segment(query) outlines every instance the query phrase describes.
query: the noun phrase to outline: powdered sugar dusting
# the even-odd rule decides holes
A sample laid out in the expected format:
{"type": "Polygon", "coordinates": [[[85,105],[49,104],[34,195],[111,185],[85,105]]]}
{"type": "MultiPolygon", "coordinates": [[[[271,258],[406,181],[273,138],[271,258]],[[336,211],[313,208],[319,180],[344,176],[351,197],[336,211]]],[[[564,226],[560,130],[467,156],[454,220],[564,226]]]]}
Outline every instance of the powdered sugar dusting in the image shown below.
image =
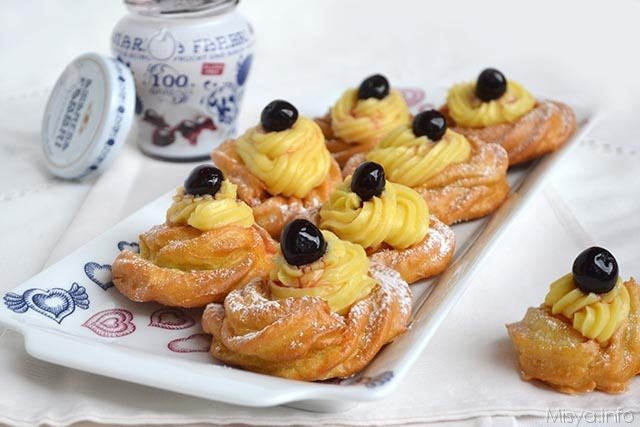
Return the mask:
{"type": "Polygon", "coordinates": [[[424,279],[440,273],[447,267],[451,260],[455,249],[455,237],[453,231],[449,227],[432,215],[429,220],[431,225],[426,237],[418,244],[403,250],[396,250],[392,248],[386,248],[377,251],[370,255],[371,260],[385,265],[398,271],[404,279],[411,283],[420,279],[424,279]]]}
{"type": "MultiPolygon", "coordinates": [[[[472,147],[471,157],[467,161],[450,165],[421,185],[413,188],[424,198],[428,205],[430,212],[447,224],[451,224],[480,217],[490,213],[497,209],[509,192],[506,177],[509,160],[506,150],[500,144],[488,144],[476,136],[465,134],[472,147]]],[[[351,158],[346,164],[343,171],[344,176],[352,174],[359,164],[366,160],[366,154],[359,154],[351,158]]]]}
{"type": "Polygon", "coordinates": [[[371,264],[370,275],[378,282],[372,292],[354,304],[345,316],[330,311],[326,302],[322,298],[309,296],[271,300],[268,281],[256,281],[229,294],[223,305],[209,304],[203,318],[204,329],[214,335],[212,354],[224,362],[271,374],[302,379],[324,379],[337,376],[346,377],[364,368],[383,346],[404,330],[409,320],[412,296],[408,285],[397,272],[379,264],[371,264]]]}
{"type": "Polygon", "coordinates": [[[512,123],[506,123],[489,126],[482,128],[467,128],[457,127],[453,129],[470,137],[474,136],[488,143],[497,143],[503,146],[508,153],[509,159],[511,165],[527,162],[546,153],[553,151],[566,142],[575,129],[575,115],[570,107],[558,102],[544,100],[537,103],[533,109],[517,120],[512,123]]]}
{"type": "Polygon", "coordinates": [[[382,293],[385,297],[379,309],[383,310],[388,309],[388,305],[392,302],[400,307],[402,313],[407,317],[411,314],[412,295],[413,296],[408,284],[402,278],[398,272],[383,265],[376,263],[372,263],[370,267],[370,273],[379,284],[380,288],[382,289],[382,293]]]}

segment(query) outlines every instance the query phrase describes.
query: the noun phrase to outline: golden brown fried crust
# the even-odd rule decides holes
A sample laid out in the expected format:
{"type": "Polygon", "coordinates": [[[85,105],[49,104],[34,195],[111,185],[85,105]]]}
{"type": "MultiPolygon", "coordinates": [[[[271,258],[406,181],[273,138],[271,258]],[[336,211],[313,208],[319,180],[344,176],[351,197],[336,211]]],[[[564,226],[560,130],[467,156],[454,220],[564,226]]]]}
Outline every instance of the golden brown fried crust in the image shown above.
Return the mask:
{"type": "Polygon", "coordinates": [[[334,135],[331,124],[331,117],[329,112],[323,117],[315,118],[314,120],[320,127],[325,137],[328,150],[332,153],[333,158],[336,160],[340,167],[344,167],[348,160],[355,155],[369,152],[380,141],[373,141],[365,144],[361,143],[349,143],[339,139],[334,135]]]}
{"type": "Polygon", "coordinates": [[[256,222],[270,233],[273,238],[279,239],[283,227],[289,222],[297,218],[305,218],[317,224],[317,216],[319,207],[326,201],[333,190],[342,180],[340,169],[336,162],[332,161],[329,173],[326,179],[322,184],[315,188],[305,197],[301,199],[296,197],[274,196],[268,192],[264,183],[258,178],[252,174],[235,151],[235,140],[228,140],[211,153],[212,161],[222,170],[225,177],[238,186],[238,198],[246,203],[252,208],[256,222]]]}
{"type": "Polygon", "coordinates": [[[544,306],[529,308],[523,320],[506,326],[518,355],[522,378],[526,380],[538,379],[547,383],[559,391],[570,394],[600,390],[611,393],[624,392],[630,379],[640,372],[640,289],[633,278],[624,283],[630,294],[630,313],[628,318],[613,335],[606,347],[601,347],[597,341],[588,339],[581,335],[566,319],[552,315],[548,307],[544,306]]]}
{"type": "Polygon", "coordinates": [[[169,306],[186,307],[202,307],[209,303],[222,301],[229,292],[257,278],[266,278],[273,265],[272,258],[276,251],[275,243],[266,232],[258,226],[247,228],[236,226],[226,226],[203,232],[190,226],[172,225],[158,225],[140,236],[140,254],[124,251],[118,255],[112,266],[113,283],[118,290],[128,298],[136,302],[153,301],[169,306]]]}
{"type": "Polygon", "coordinates": [[[447,107],[443,106],[441,110],[454,130],[467,136],[474,136],[488,143],[497,143],[501,145],[507,150],[510,165],[525,163],[557,149],[568,140],[575,130],[576,126],[576,118],[574,112],[568,105],[554,101],[539,101],[532,110],[513,123],[494,125],[476,129],[472,128],[456,127],[455,121],[449,116],[447,107]]]}
{"type": "Polygon", "coordinates": [[[455,237],[452,229],[432,215],[430,219],[430,227],[428,233],[422,241],[417,244],[403,250],[399,250],[387,247],[377,250],[369,255],[370,261],[382,264],[399,272],[404,280],[410,283],[439,274],[449,265],[455,251],[455,237]]]}
{"type": "Polygon", "coordinates": [[[267,281],[255,281],[244,288],[231,292],[223,304],[209,304],[205,310],[202,321],[204,331],[213,334],[211,353],[218,360],[253,371],[289,378],[312,381],[340,377],[347,377],[363,369],[373,358],[383,346],[405,331],[411,312],[411,290],[396,272],[380,265],[373,264],[369,272],[379,283],[370,294],[354,304],[344,317],[330,310],[325,300],[316,297],[288,298],[270,301],[269,288],[267,281]]]}
{"type": "MultiPolygon", "coordinates": [[[[508,157],[504,148],[497,144],[487,144],[475,137],[469,135],[468,139],[472,147],[471,157],[466,162],[449,165],[442,171],[419,186],[413,187],[426,201],[431,214],[436,216],[447,225],[482,217],[495,211],[505,199],[510,191],[506,176],[508,165],[508,157]]],[[[365,154],[360,154],[353,157],[348,161],[343,170],[343,176],[350,175],[366,158],[365,154]]]]}

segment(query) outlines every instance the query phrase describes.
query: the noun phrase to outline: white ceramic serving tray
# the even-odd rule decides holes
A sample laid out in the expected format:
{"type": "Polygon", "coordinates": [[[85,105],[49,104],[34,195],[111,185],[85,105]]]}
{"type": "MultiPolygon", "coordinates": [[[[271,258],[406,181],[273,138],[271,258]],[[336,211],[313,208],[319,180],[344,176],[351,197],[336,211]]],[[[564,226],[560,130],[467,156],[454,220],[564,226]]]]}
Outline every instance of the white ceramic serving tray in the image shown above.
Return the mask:
{"type": "MultiPolygon", "coordinates": [[[[23,334],[27,352],[39,359],[80,370],[208,399],[248,406],[271,406],[285,404],[299,408],[318,411],[342,411],[358,402],[380,399],[393,391],[423,351],[438,327],[471,282],[473,273],[517,213],[523,209],[550,170],[585,134],[595,121],[594,111],[578,110],[578,130],[569,143],[560,151],[509,173],[513,193],[500,209],[489,218],[454,226],[457,240],[457,250],[453,264],[436,279],[412,285],[415,297],[413,320],[408,331],[382,350],[366,369],[352,378],[318,383],[289,380],[221,366],[207,352],[211,340],[199,327],[200,310],[172,309],[149,303],[133,303],[122,296],[112,287],[110,264],[122,248],[137,249],[136,239],[140,233],[163,220],[173,192],[154,201],[102,235],[3,296],[0,306],[0,323],[23,334]]],[[[407,90],[405,94],[410,105],[420,108],[420,90],[407,90]]]]}

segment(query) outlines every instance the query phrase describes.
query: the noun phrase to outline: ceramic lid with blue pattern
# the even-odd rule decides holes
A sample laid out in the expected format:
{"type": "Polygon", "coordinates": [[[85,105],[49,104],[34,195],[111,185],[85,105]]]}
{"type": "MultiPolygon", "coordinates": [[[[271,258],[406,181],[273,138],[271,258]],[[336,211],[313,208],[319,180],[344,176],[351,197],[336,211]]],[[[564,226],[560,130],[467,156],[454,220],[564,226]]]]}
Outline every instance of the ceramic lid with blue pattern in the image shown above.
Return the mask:
{"type": "Polygon", "coordinates": [[[112,161],[124,143],[132,124],[135,106],[135,87],[133,77],[126,65],[113,59],[94,53],[88,53],[77,58],[68,65],[54,86],[46,106],[42,126],[42,140],[47,169],[55,175],[67,179],[83,179],[105,169],[112,161]]]}

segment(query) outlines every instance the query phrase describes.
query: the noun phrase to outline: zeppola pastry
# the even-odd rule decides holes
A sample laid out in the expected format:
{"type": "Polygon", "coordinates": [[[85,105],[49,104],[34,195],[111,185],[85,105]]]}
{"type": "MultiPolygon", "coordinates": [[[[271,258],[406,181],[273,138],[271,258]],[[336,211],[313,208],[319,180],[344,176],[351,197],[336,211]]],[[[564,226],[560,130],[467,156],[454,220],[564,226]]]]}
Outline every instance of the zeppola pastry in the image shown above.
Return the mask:
{"type": "Polygon", "coordinates": [[[430,277],[443,271],[449,264],[453,255],[455,246],[455,238],[452,230],[434,216],[429,216],[429,208],[422,196],[407,186],[386,181],[384,169],[379,164],[372,162],[363,162],[334,192],[320,210],[320,228],[332,231],[340,238],[363,246],[369,255],[370,260],[394,269],[409,283],[430,277]]]}
{"type": "Polygon", "coordinates": [[[256,280],[245,287],[231,292],[222,304],[209,304],[205,310],[202,321],[204,330],[213,335],[211,355],[224,363],[254,371],[293,379],[308,380],[321,380],[338,377],[347,377],[360,371],[367,365],[383,346],[405,331],[411,314],[411,292],[406,282],[394,271],[384,266],[370,262],[361,246],[340,239],[329,231],[321,231],[308,221],[299,219],[288,224],[283,231],[279,252],[268,280],[256,280]]]}
{"type": "Polygon", "coordinates": [[[573,110],[567,105],[556,101],[536,100],[525,88],[515,81],[507,80],[501,72],[495,69],[489,68],[482,71],[476,82],[468,82],[455,85],[449,90],[446,103],[441,109],[456,131],[469,137],[474,136],[485,142],[501,144],[508,152],[510,165],[527,162],[555,150],[565,143],[574,131],[576,126],[576,119],[573,110]]]}
{"type": "Polygon", "coordinates": [[[383,166],[389,181],[410,187],[422,196],[427,203],[430,212],[447,225],[484,216],[495,211],[508,195],[509,187],[506,177],[508,159],[506,151],[498,144],[487,144],[472,136],[466,137],[448,128],[444,116],[436,110],[428,110],[415,115],[412,124],[399,126],[393,130],[370,152],[357,155],[351,158],[344,167],[343,174],[350,175],[359,164],[367,160],[376,162],[383,166]]]}
{"type": "Polygon", "coordinates": [[[538,379],[565,393],[586,392],[596,390],[617,393],[625,391],[629,380],[640,372],[640,288],[633,278],[623,281],[618,275],[618,266],[614,257],[605,248],[591,247],[580,254],[574,262],[572,272],[553,282],[543,304],[539,307],[529,308],[523,320],[506,326],[519,357],[521,372],[524,379],[538,379]]]}
{"type": "Polygon", "coordinates": [[[261,114],[261,124],[248,130],[239,138],[225,142],[212,153],[212,159],[230,181],[238,186],[238,197],[252,208],[257,223],[268,231],[272,237],[278,239],[285,224],[296,218],[307,218],[313,221],[319,207],[342,179],[339,166],[332,158],[325,145],[325,140],[321,130],[314,121],[298,115],[297,109],[287,101],[276,100],[267,105],[261,114]]]}
{"type": "Polygon", "coordinates": [[[315,121],[321,126],[327,140],[327,148],[342,167],[353,155],[369,151],[385,136],[397,126],[407,124],[410,120],[410,115],[407,104],[399,91],[391,89],[388,80],[383,76],[378,74],[369,77],[362,82],[358,89],[349,89],[345,91],[326,116],[315,121]]]}
{"type": "Polygon", "coordinates": [[[273,265],[272,259],[276,252],[276,245],[267,232],[255,223],[251,209],[243,202],[236,200],[236,186],[224,178],[222,172],[213,166],[203,165],[193,170],[182,187],[177,190],[172,206],[168,209],[165,224],[154,227],[139,236],[140,254],[125,250],[121,252],[112,265],[112,279],[116,288],[129,299],[139,302],[154,301],[168,306],[189,307],[200,307],[212,302],[222,301],[230,291],[255,279],[266,278],[273,265]]]}

